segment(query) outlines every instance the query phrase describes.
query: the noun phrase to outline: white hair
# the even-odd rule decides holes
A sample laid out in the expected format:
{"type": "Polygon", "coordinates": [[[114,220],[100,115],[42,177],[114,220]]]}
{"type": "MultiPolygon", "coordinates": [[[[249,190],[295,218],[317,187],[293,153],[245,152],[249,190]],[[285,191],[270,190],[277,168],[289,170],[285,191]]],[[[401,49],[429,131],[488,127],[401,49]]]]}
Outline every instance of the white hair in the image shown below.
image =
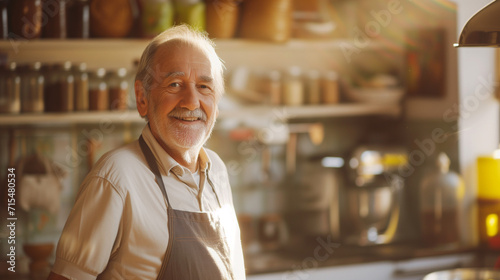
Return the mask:
{"type": "Polygon", "coordinates": [[[224,67],[223,63],[216,53],[214,48],[215,44],[210,40],[206,34],[195,30],[186,25],[178,25],[164,31],[152,39],[152,40],[144,50],[138,65],[137,73],[135,79],[141,81],[143,86],[146,98],[149,98],[150,88],[153,82],[156,69],[152,65],[156,51],[162,45],[172,41],[180,41],[189,45],[197,48],[207,56],[211,64],[211,70],[214,81],[214,90],[217,100],[224,94],[224,79],[223,75],[224,67]]]}

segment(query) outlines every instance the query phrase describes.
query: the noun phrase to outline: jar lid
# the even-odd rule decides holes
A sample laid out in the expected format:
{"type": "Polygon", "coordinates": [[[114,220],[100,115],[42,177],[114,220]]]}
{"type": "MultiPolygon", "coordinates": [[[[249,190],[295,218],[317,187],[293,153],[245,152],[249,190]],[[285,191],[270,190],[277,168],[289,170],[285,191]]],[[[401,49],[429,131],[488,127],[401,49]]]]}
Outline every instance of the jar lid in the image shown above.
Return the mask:
{"type": "Polygon", "coordinates": [[[106,74],[106,69],[104,68],[99,68],[94,71],[94,75],[100,78],[103,78],[106,74]]]}
{"type": "Polygon", "coordinates": [[[85,72],[87,69],[87,64],[84,62],[80,62],[82,63],[77,63],[73,65],[71,66],[73,67],[71,67],[73,71],[78,71],[85,72]]]}

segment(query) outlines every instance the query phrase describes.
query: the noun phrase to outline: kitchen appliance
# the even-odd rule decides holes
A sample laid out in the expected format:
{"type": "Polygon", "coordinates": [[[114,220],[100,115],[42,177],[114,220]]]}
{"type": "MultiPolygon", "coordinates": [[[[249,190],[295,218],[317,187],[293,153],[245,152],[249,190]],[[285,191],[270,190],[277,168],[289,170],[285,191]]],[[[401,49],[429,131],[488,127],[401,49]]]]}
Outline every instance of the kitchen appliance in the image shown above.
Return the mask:
{"type": "Polygon", "coordinates": [[[287,204],[284,213],[284,218],[287,225],[291,241],[312,239],[313,240],[321,236],[328,236],[333,240],[339,240],[340,236],[339,189],[340,181],[340,177],[337,170],[325,166],[322,161],[324,157],[301,161],[295,173],[289,175],[283,186],[285,192],[287,204]]]}
{"type": "Polygon", "coordinates": [[[341,226],[346,243],[364,246],[369,245],[390,243],[396,240],[402,212],[404,181],[403,177],[399,175],[400,168],[407,164],[407,154],[405,149],[397,146],[368,145],[361,146],[354,150],[348,164],[348,180],[344,187],[344,193],[346,197],[343,213],[344,220],[341,226]]]}

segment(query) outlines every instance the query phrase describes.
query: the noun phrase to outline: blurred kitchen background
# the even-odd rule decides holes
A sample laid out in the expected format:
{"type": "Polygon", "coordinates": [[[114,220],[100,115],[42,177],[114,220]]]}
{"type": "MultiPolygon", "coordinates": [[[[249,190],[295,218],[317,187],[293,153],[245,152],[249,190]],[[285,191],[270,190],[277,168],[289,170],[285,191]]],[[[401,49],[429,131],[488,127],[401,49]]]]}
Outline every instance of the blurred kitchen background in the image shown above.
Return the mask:
{"type": "Polygon", "coordinates": [[[8,274],[11,230],[5,226],[0,229],[1,279],[42,279],[53,261],[57,241],[83,178],[98,158],[115,147],[136,140],[145,124],[136,111],[133,87],[137,62],[149,39],[175,23],[187,23],[209,34],[226,66],[226,93],[219,106],[220,114],[213,134],[206,146],[219,154],[227,165],[242,235],[248,279],[420,279],[434,271],[465,267],[492,267],[500,254],[500,151],[494,156],[499,143],[500,120],[496,92],[500,59],[495,49],[453,49],[464,22],[489,1],[403,0],[66,0],[0,0],[0,131],[0,177],[7,182],[8,168],[16,167],[15,214],[7,213],[7,202],[13,189],[2,183],[2,226],[10,215],[16,217],[16,275],[8,274]]]}

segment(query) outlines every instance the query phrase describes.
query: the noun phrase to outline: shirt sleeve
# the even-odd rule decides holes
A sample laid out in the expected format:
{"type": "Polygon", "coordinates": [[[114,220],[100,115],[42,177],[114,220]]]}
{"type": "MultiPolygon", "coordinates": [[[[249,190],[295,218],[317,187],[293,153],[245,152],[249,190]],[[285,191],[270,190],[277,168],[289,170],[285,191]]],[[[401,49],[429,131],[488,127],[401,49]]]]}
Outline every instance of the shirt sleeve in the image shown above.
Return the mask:
{"type": "Polygon", "coordinates": [[[95,279],[106,267],[112,253],[118,248],[120,239],[119,233],[121,228],[121,221],[124,205],[124,201],[123,197],[109,181],[103,178],[95,176],[87,180],[84,183],[66,223],[56,250],[56,259],[52,271],[69,279],[76,279],[80,280],[95,279]]]}

